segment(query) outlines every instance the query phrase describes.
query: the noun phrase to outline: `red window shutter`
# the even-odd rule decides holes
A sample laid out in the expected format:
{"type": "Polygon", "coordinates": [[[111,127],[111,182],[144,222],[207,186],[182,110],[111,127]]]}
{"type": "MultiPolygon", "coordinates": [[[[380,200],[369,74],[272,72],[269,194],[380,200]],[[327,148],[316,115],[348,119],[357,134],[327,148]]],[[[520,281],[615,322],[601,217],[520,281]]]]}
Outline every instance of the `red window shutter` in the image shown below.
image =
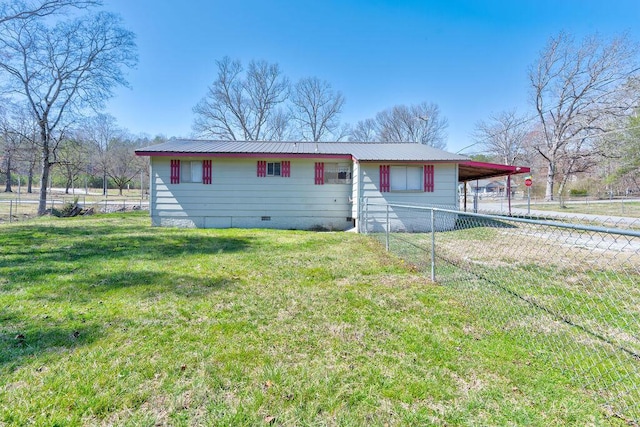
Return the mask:
{"type": "Polygon", "coordinates": [[[424,165],[424,191],[427,192],[433,192],[434,190],[434,165],[424,165]]]}
{"type": "Polygon", "coordinates": [[[203,163],[203,174],[202,178],[203,184],[211,184],[212,182],[212,160],[204,160],[203,163]]]}
{"type": "Polygon", "coordinates": [[[257,164],[257,176],[260,177],[265,177],[266,175],[266,161],[258,161],[257,164]]]}
{"type": "Polygon", "coordinates": [[[324,183],[324,163],[322,162],[316,162],[315,165],[315,184],[318,185],[323,185],[324,183]]]}
{"type": "Polygon", "coordinates": [[[284,177],[290,177],[290,161],[282,161],[281,166],[281,176],[284,177]]]}
{"type": "Polygon", "coordinates": [[[388,165],[380,165],[380,191],[383,192],[389,192],[390,190],[390,166],[388,165]]]}
{"type": "Polygon", "coordinates": [[[173,184],[179,184],[180,182],[180,160],[176,159],[172,159],[170,162],[170,183],[173,184]]]}

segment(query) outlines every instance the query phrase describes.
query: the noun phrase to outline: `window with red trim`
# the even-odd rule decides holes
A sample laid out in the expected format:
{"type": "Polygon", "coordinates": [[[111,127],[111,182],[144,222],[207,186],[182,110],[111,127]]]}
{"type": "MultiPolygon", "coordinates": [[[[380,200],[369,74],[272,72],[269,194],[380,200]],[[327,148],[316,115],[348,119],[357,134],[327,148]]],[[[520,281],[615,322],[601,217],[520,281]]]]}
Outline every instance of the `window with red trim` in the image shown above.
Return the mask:
{"type": "Polygon", "coordinates": [[[265,161],[257,161],[257,176],[260,177],[274,176],[275,177],[290,177],[291,166],[290,165],[290,161],[271,162],[265,161]]]}
{"type": "Polygon", "coordinates": [[[202,160],[194,161],[175,159],[170,160],[170,180],[171,184],[188,183],[197,183],[212,184],[212,160],[202,160]]]}

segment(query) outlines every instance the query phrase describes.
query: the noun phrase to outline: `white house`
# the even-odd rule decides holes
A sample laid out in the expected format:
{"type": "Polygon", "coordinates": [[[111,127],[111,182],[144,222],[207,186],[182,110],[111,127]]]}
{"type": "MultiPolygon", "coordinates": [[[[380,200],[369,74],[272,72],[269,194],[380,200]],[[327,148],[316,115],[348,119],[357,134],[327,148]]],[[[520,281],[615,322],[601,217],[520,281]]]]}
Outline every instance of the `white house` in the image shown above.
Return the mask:
{"type": "MultiPolygon", "coordinates": [[[[507,195],[507,190],[508,184],[506,180],[486,179],[481,179],[479,180],[468,182],[468,187],[469,191],[480,196],[503,197],[507,195]]],[[[510,183],[511,195],[513,196],[518,187],[515,183],[510,183]]]]}
{"type": "MultiPolygon", "coordinates": [[[[209,228],[258,228],[343,230],[360,226],[363,201],[417,205],[435,205],[457,209],[458,165],[467,158],[421,144],[409,143],[363,143],[253,142],[186,140],[172,140],[165,143],[136,150],[137,155],[150,157],[150,213],[152,225],[209,228]]],[[[395,229],[414,231],[421,227],[405,214],[391,212],[395,229]]]]}

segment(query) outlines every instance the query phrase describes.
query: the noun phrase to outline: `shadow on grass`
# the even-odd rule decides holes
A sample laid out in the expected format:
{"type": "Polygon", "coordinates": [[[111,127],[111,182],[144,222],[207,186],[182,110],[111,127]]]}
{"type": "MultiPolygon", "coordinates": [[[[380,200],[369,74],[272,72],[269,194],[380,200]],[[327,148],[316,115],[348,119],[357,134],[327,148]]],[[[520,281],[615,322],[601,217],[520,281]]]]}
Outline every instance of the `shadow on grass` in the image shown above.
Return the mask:
{"type": "Polygon", "coordinates": [[[85,304],[97,299],[108,298],[108,294],[122,291],[125,298],[134,298],[139,301],[147,299],[155,299],[170,294],[186,298],[201,298],[213,292],[231,289],[240,282],[239,278],[230,277],[222,275],[200,275],[178,274],[150,271],[120,271],[112,273],[91,274],[71,283],[31,290],[31,297],[47,302],[85,304]]]}
{"type": "Polygon", "coordinates": [[[30,315],[27,310],[23,313],[11,309],[11,304],[0,311],[0,369],[7,367],[11,370],[47,353],[58,354],[92,343],[102,338],[110,324],[112,304],[121,304],[125,299],[138,304],[155,304],[163,298],[186,298],[203,298],[210,293],[233,288],[239,279],[217,275],[213,276],[179,275],[157,272],[134,272],[105,273],[87,277],[66,285],[44,286],[30,290],[28,298],[39,307],[38,314],[30,315]],[[61,317],[59,313],[62,307],[69,313],[70,318],[61,317]],[[124,291],[112,299],[111,293],[117,293],[124,291]]]}
{"type": "MultiPolygon", "coordinates": [[[[230,237],[215,235],[215,231],[207,232],[188,230],[162,230],[132,226],[110,226],[94,225],[67,227],[29,225],[13,228],[10,233],[0,236],[0,273],[6,280],[0,280],[0,291],[8,291],[26,284],[38,284],[51,276],[76,274],[80,271],[90,270],[89,266],[99,263],[108,269],[109,263],[125,260],[131,262],[148,261],[165,261],[170,264],[174,259],[186,256],[232,253],[250,250],[253,242],[247,238],[230,237]]],[[[148,283],[159,278],[152,273],[141,272],[140,276],[148,273],[149,277],[134,277],[127,271],[118,270],[96,281],[132,283],[148,283]]],[[[172,277],[166,280],[175,282],[176,278],[172,277]]]]}
{"type": "Polygon", "coordinates": [[[101,327],[93,323],[66,322],[62,324],[51,320],[45,317],[27,317],[21,316],[4,309],[0,314],[0,323],[2,327],[0,331],[0,368],[7,367],[12,370],[35,356],[39,356],[47,352],[65,352],[92,343],[102,335],[101,327]]]}

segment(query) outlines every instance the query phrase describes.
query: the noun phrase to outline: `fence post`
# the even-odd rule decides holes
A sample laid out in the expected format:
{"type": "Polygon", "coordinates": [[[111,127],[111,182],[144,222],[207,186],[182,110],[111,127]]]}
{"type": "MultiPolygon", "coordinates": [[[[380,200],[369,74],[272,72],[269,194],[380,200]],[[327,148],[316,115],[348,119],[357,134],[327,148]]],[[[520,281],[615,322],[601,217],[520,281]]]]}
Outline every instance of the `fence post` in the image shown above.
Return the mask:
{"type": "Polygon", "coordinates": [[[431,279],[434,283],[436,281],[435,268],[435,211],[432,207],[431,212],[431,279]]]}
{"type": "Polygon", "coordinates": [[[9,223],[12,223],[13,209],[13,200],[10,200],[10,204],[9,217],[9,223]]]}
{"type": "Polygon", "coordinates": [[[390,249],[389,238],[390,240],[390,221],[389,216],[390,218],[389,211],[390,208],[388,203],[386,206],[386,251],[388,252],[390,249]]]}

